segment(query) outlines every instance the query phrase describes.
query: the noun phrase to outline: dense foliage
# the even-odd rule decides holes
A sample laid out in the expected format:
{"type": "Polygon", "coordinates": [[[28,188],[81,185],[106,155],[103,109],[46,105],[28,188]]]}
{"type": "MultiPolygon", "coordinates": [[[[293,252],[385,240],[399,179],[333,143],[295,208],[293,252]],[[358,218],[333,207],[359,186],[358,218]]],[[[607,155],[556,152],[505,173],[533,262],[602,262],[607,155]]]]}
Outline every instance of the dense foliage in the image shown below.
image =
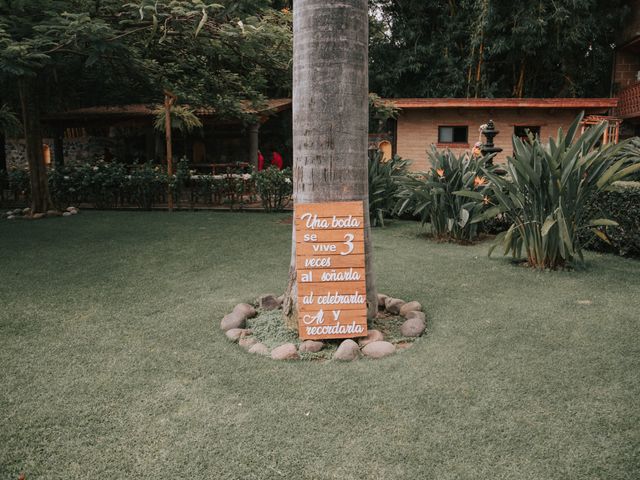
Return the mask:
{"type": "Polygon", "coordinates": [[[392,215],[397,199],[396,197],[399,189],[400,180],[406,176],[408,167],[410,162],[396,155],[387,161],[382,161],[382,152],[378,150],[369,153],[368,178],[369,204],[370,221],[372,226],[384,226],[384,220],[392,215]]]}
{"type": "Polygon", "coordinates": [[[605,236],[595,236],[590,232],[586,232],[580,237],[587,248],[604,251],[613,252],[625,256],[640,257],[640,182],[616,182],[611,189],[600,192],[587,202],[585,217],[603,217],[612,219],[619,225],[615,226],[597,227],[605,236]]]}
{"type": "MultiPolygon", "coordinates": [[[[52,205],[60,209],[73,205],[91,206],[100,209],[128,207],[150,210],[155,205],[166,204],[169,181],[174,201],[178,207],[192,207],[196,205],[225,205],[233,209],[237,204],[255,200],[256,185],[251,176],[231,169],[227,173],[218,175],[202,175],[188,170],[188,162],[184,159],[179,162],[176,173],[170,178],[162,167],[148,163],[136,165],[131,168],[119,163],[99,161],[91,164],[68,165],[48,170],[48,185],[52,200],[52,205]]],[[[5,172],[0,172],[0,203],[16,204],[28,201],[31,193],[28,170],[23,168],[12,168],[5,172]]],[[[283,177],[290,178],[290,173],[282,172],[283,177]]]]}
{"type": "Polygon", "coordinates": [[[491,183],[490,188],[494,195],[496,205],[474,221],[479,221],[501,213],[506,215],[512,223],[508,231],[497,235],[495,246],[502,245],[505,254],[511,253],[514,258],[525,258],[531,267],[556,269],[574,261],[576,257],[582,259],[582,244],[579,233],[590,228],[595,234],[605,237],[596,227],[616,224],[612,219],[591,216],[586,208],[587,202],[599,192],[606,190],[613,182],[620,180],[640,170],[636,156],[629,152],[634,158],[628,158],[621,153],[628,144],[599,146],[599,142],[607,125],[602,123],[589,129],[580,136],[576,135],[582,116],[578,116],[566,133],[560,129],[556,139],[551,138],[547,144],[532,136],[526,140],[513,136],[514,157],[508,158],[506,168],[509,176],[501,177],[484,168],[484,173],[491,183]]]}
{"type": "Polygon", "coordinates": [[[276,166],[271,166],[261,171],[254,172],[252,179],[255,184],[257,193],[261,200],[264,209],[269,212],[273,212],[282,211],[289,202],[293,193],[292,174],[291,169],[287,168],[280,170],[276,166]]]}
{"type": "Polygon", "coordinates": [[[482,0],[375,0],[371,3],[370,54],[370,89],[385,97],[587,97],[608,96],[614,41],[628,10],[623,0],[558,0],[551,2],[540,1],[482,0]]]}
{"type": "Polygon", "coordinates": [[[429,154],[432,166],[429,171],[407,175],[402,181],[398,196],[397,212],[401,214],[406,211],[420,217],[423,224],[428,222],[435,238],[441,240],[470,241],[476,239],[479,232],[479,226],[476,220],[491,201],[486,191],[488,181],[483,174],[484,158],[472,157],[465,153],[457,156],[449,150],[439,151],[433,146],[429,154]]]}

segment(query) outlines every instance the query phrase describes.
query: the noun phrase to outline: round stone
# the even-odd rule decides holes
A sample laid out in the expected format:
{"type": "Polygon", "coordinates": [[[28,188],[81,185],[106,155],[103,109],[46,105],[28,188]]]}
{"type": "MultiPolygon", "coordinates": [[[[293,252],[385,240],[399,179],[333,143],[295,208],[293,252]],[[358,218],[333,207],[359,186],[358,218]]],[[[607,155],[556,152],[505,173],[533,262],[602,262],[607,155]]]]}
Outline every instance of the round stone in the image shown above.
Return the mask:
{"type": "Polygon", "coordinates": [[[343,340],[334,354],[333,357],[334,360],[347,361],[352,361],[357,359],[360,354],[360,350],[357,343],[351,339],[343,340]]]}
{"type": "Polygon", "coordinates": [[[244,328],[246,325],[246,317],[238,312],[233,312],[223,317],[220,326],[223,331],[235,328],[244,328]]]}
{"type": "Polygon", "coordinates": [[[264,355],[266,356],[270,354],[268,347],[262,343],[258,342],[258,343],[253,344],[248,350],[249,353],[253,354],[264,355]]]}
{"type": "Polygon", "coordinates": [[[385,302],[388,297],[387,295],[378,293],[380,294],[377,294],[378,306],[378,308],[384,309],[385,307],[385,302]]]}
{"type": "Polygon", "coordinates": [[[424,313],[420,311],[410,311],[405,315],[405,319],[407,320],[416,318],[417,319],[421,319],[423,322],[427,320],[424,313]]]}
{"type": "Polygon", "coordinates": [[[235,306],[233,310],[234,313],[238,313],[242,315],[246,318],[251,318],[255,317],[257,313],[254,307],[247,303],[240,303],[235,306]]]}
{"type": "Polygon", "coordinates": [[[384,335],[380,331],[375,329],[372,329],[367,332],[368,333],[366,337],[363,337],[358,340],[359,345],[362,347],[368,344],[376,341],[380,341],[384,340],[384,335]]]}
{"type": "Polygon", "coordinates": [[[240,328],[231,328],[225,332],[226,337],[230,340],[234,342],[237,342],[241,337],[245,331],[244,329],[240,328]]]}
{"type": "Polygon", "coordinates": [[[68,217],[72,216],[72,213],[67,211],[63,213],[62,216],[64,217],[68,217]]]}
{"type": "Polygon", "coordinates": [[[376,359],[384,357],[395,353],[396,349],[394,345],[389,342],[385,341],[379,341],[370,343],[364,347],[363,347],[362,351],[365,356],[376,359]]]}
{"type": "Polygon", "coordinates": [[[320,341],[306,340],[300,345],[299,350],[302,353],[316,353],[320,351],[323,347],[324,343],[320,341]]]}
{"type": "Polygon", "coordinates": [[[260,308],[266,311],[276,310],[281,307],[282,303],[274,294],[266,294],[261,296],[258,300],[258,304],[260,308]]]}
{"type": "Polygon", "coordinates": [[[271,358],[275,360],[292,360],[299,359],[299,355],[295,345],[291,343],[287,343],[274,348],[271,352],[271,358]]]}
{"type": "Polygon", "coordinates": [[[412,311],[421,311],[422,307],[420,303],[416,301],[413,301],[406,303],[401,307],[399,312],[401,316],[406,317],[407,314],[412,311]]]}
{"type": "Polygon", "coordinates": [[[402,325],[400,329],[403,336],[408,337],[416,337],[421,336],[425,329],[425,321],[418,317],[414,317],[405,321],[402,325]]]}
{"type": "Polygon", "coordinates": [[[240,347],[247,349],[248,349],[254,345],[258,342],[256,338],[252,336],[246,336],[244,333],[240,338],[238,342],[240,347]]]}
{"type": "Polygon", "coordinates": [[[393,315],[399,315],[400,309],[406,302],[400,299],[393,298],[389,296],[385,301],[385,308],[387,312],[393,315]]]}

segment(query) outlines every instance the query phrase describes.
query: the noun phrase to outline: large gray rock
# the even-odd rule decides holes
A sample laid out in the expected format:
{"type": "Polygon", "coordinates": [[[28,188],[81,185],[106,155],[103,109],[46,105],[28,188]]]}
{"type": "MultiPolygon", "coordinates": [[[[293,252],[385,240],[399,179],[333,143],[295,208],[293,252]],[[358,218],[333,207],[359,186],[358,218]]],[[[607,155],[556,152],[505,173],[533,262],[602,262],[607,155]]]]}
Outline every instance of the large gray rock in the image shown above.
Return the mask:
{"type": "Polygon", "coordinates": [[[354,340],[350,339],[345,339],[347,340],[342,341],[335,353],[334,352],[333,358],[334,360],[347,361],[351,361],[355,360],[359,358],[360,352],[358,344],[354,340]]]}
{"type": "Polygon", "coordinates": [[[287,343],[274,348],[271,352],[271,358],[275,360],[292,360],[299,359],[299,355],[295,345],[291,343],[287,343]]]}
{"type": "Polygon", "coordinates": [[[422,307],[420,303],[416,301],[412,301],[406,303],[401,307],[399,312],[401,316],[406,317],[407,314],[412,311],[421,311],[422,307]]]}
{"type": "Polygon", "coordinates": [[[364,347],[363,347],[362,351],[365,356],[376,359],[384,357],[395,353],[396,349],[394,345],[389,342],[385,341],[379,341],[370,343],[364,347]]]}
{"type": "Polygon", "coordinates": [[[410,311],[405,315],[405,319],[407,320],[417,318],[417,319],[421,319],[422,321],[426,321],[426,318],[424,313],[420,311],[410,311]]]}
{"type": "Polygon", "coordinates": [[[234,342],[237,342],[242,337],[246,334],[247,330],[240,328],[231,328],[225,332],[226,337],[230,340],[234,342]]]}
{"type": "Polygon", "coordinates": [[[258,342],[251,346],[248,350],[249,353],[268,356],[270,353],[268,347],[262,343],[258,342]]]}
{"type": "Polygon", "coordinates": [[[277,309],[281,307],[282,303],[279,299],[275,294],[266,294],[259,297],[258,302],[260,308],[266,311],[269,311],[277,309]]]}
{"type": "Polygon", "coordinates": [[[378,304],[378,308],[383,309],[385,308],[385,304],[386,300],[388,297],[387,295],[378,293],[377,296],[378,304]]]}
{"type": "Polygon", "coordinates": [[[384,335],[380,331],[375,329],[372,329],[367,332],[368,333],[366,337],[363,337],[358,340],[358,343],[361,347],[376,341],[380,341],[384,340],[384,335]]]}
{"type": "Polygon", "coordinates": [[[389,296],[385,301],[385,308],[387,312],[393,315],[399,315],[400,309],[406,302],[400,299],[393,298],[389,296]]]}
{"type": "Polygon", "coordinates": [[[223,317],[220,327],[224,331],[226,331],[235,328],[244,328],[246,325],[246,317],[241,313],[237,312],[233,312],[223,317]]]}
{"type": "Polygon", "coordinates": [[[414,317],[407,320],[402,324],[400,329],[403,336],[408,337],[416,337],[421,336],[425,329],[425,321],[418,317],[414,317]]]}
{"type": "Polygon", "coordinates": [[[41,219],[45,217],[47,215],[44,213],[34,213],[31,218],[35,220],[41,219]]]}
{"type": "Polygon", "coordinates": [[[68,217],[72,216],[72,213],[67,211],[63,213],[62,216],[64,217],[68,217]]]}
{"type": "Polygon", "coordinates": [[[306,340],[300,345],[299,350],[302,353],[316,353],[320,351],[323,347],[324,343],[320,341],[306,340]]]}
{"type": "Polygon", "coordinates": [[[254,307],[247,303],[240,303],[235,306],[233,310],[234,313],[239,313],[243,315],[244,315],[245,319],[252,318],[256,316],[257,312],[254,307]]]}

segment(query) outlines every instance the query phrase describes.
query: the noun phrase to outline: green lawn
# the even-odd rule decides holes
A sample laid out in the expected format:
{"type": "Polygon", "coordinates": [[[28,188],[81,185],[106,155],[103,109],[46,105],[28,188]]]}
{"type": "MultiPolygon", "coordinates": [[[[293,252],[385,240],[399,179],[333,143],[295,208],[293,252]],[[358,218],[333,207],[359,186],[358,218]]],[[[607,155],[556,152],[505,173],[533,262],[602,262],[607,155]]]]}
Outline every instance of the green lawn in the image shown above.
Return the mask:
{"type": "Polygon", "coordinates": [[[587,271],[538,273],[486,255],[487,245],[465,247],[433,243],[417,237],[417,223],[397,223],[374,233],[376,271],[380,292],[422,302],[429,320],[427,334],[409,350],[383,360],[347,364],[307,362],[280,363],[247,354],[226,340],[218,328],[220,318],[239,302],[284,289],[289,256],[290,226],[279,222],[285,215],[202,212],[193,213],[85,212],[76,217],[32,221],[0,221],[0,479],[16,479],[21,470],[31,479],[448,479],[635,479],[640,478],[640,262],[589,253],[587,271]]]}

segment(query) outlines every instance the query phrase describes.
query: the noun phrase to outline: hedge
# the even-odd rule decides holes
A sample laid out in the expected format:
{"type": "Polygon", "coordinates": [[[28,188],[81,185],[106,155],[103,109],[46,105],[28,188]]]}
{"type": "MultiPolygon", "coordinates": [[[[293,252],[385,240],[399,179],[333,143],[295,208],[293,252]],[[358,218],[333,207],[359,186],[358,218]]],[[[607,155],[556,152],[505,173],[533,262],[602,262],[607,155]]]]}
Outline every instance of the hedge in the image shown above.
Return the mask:
{"type": "Polygon", "coordinates": [[[590,218],[608,218],[616,221],[620,225],[616,227],[601,227],[600,230],[605,233],[611,243],[607,243],[590,232],[586,232],[584,238],[585,246],[594,250],[612,252],[624,256],[631,256],[640,258],[640,182],[615,182],[613,190],[602,192],[588,202],[585,214],[590,218]]]}

